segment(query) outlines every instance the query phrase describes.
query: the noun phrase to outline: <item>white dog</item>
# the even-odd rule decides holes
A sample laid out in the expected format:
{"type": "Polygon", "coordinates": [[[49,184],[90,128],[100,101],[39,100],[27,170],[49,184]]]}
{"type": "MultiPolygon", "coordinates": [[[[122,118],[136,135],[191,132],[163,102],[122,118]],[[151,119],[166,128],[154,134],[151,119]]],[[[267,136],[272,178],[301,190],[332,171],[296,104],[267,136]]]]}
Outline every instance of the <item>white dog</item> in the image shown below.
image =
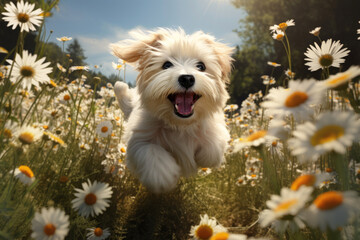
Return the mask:
{"type": "Polygon", "coordinates": [[[197,32],[191,35],[186,35],[182,29],[174,30],[160,28],[153,32],[134,31],[129,33],[134,39],[121,41],[110,45],[113,54],[128,63],[134,64],[139,72],[136,83],[136,88],[130,90],[128,85],[122,82],[117,82],[114,89],[117,99],[127,121],[125,129],[125,138],[127,142],[127,166],[140,180],[150,190],[157,193],[171,190],[175,187],[180,175],[187,176],[197,172],[199,167],[215,167],[220,165],[230,137],[225,122],[223,109],[229,96],[226,90],[226,85],[231,68],[231,59],[232,48],[215,41],[213,37],[202,32],[197,32]]]}

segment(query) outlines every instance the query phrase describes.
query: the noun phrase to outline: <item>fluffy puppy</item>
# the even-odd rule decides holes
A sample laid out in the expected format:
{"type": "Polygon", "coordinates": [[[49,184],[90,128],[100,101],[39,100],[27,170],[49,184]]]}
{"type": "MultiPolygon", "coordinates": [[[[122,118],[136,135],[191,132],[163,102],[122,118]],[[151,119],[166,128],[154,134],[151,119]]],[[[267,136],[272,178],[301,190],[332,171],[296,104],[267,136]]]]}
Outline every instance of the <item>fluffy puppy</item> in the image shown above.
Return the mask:
{"type": "Polygon", "coordinates": [[[134,65],[139,72],[136,83],[136,88],[129,89],[128,85],[122,82],[117,82],[114,88],[115,94],[126,119],[125,136],[127,143],[127,166],[149,190],[158,193],[171,190],[175,187],[180,176],[188,176],[197,172],[198,167],[215,167],[220,165],[230,137],[225,122],[223,109],[229,96],[226,90],[226,85],[231,68],[231,59],[232,48],[214,40],[215,38],[200,31],[188,36],[182,29],[173,30],[160,28],[155,31],[145,32],[138,30],[130,32],[132,39],[122,41],[109,45],[113,54],[128,63],[134,65]]]}

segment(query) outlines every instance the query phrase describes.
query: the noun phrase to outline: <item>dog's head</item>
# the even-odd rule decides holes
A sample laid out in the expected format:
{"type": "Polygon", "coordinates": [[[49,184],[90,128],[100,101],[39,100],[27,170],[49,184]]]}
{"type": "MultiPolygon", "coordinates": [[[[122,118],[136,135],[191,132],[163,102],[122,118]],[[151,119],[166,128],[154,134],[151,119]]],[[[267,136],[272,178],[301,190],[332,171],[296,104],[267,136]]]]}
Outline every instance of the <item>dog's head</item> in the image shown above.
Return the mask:
{"type": "Polygon", "coordinates": [[[144,32],[140,30],[129,32],[134,39],[121,41],[110,46],[113,54],[131,64],[134,64],[139,72],[136,82],[143,106],[155,116],[164,120],[171,125],[177,125],[190,124],[215,112],[222,111],[229,96],[226,90],[226,85],[231,69],[231,57],[232,49],[224,44],[215,41],[213,37],[202,32],[197,32],[191,35],[186,35],[182,29],[174,30],[160,28],[156,31],[152,32],[144,32]]]}

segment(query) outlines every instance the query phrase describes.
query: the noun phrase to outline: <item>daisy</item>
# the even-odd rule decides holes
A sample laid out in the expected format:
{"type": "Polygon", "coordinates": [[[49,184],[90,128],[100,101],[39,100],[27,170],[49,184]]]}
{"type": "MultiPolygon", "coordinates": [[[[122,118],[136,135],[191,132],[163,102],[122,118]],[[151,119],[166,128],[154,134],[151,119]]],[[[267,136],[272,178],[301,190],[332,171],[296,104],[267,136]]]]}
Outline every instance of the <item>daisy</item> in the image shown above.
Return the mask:
{"type": "Polygon", "coordinates": [[[60,38],[55,38],[59,41],[64,42],[72,40],[72,39],[73,38],[64,36],[60,38]]]}
{"type": "Polygon", "coordinates": [[[65,215],[65,212],[59,209],[56,209],[52,207],[48,209],[42,208],[40,213],[38,212],[35,213],[35,216],[31,222],[31,227],[33,232],[31,235],[31,237],[37,240],[60,240],[65,238],[68,233],[69,229],[69,216],[65,215]]]}
{"type": "Polygon", "coordinates": [[[78,211],[81,216],[88,217],[89,215],[94,216],[101,214],[109,205],[109,198],[111,198],[112,193],[112,189],[107,183],[97,182],[91,183],[89,179],[87,184],[85,181],[82,185],[83,189],[75,188],[76,192],[75,194],[76,198],[72,200],[72,205],[74,209],[78,211]]]}
{"type": "Polygon", "coordinates": [[[326,173],[319,173],[315,174],[307,173],[305,174],[304,174],[295,179],[290,188],[291,190],[296,191],[302,186],[314,187],[318,187],[320,186],[322,182],[330,180],[332,178],[330,174],[326,173]]]}
{"type": "Polygon", "coordinates": [[[308,66],[310,71],[315,71],[319,69],[327,68],[331,66],[339,68],[341,63],[344,63],[345,61],[344,57],[351,51],[346,48],[341,49],[343,45],[338,41],[333,41],[332,39],[328,39],[326,42],[322,40],[321,47],[315,42],[315,47],[311,45],[310,46],[305,54],[306,58],[304,59],[309,62],[304,64],[308,66]]]}
{"type": "Polygon", "coordinates": [[[267,200],[266,205],[271,209],[267,209],[261,212],[259,216],[259,220],[261,227],[265,227],[271,225],[276,231],[281,233],[285,231],[288,227],[293,231],[299,228],[304,228],[305,226],[302,219],[300,218],[299,213],[304,209],[307,202],[311,199],[311,194],[314,188],[302,186],[298,191],[293,191],[287,188],[282,188],[281,191],[280,196],[276,195],[272,195],[271,200],[267,200]]]}
{"type": "Polygon", "coordinates": [[[209,168],[200,168],[198,171],[198,172],[201,176],[205,176],[211,173],[213,171],[209,168]]]}
{"type": "Polygon", "coordinates": [[[31,185],[35,180],[34,174],[32,170],[27,166],[25,165],[21,165],[13,171],[11,171],[11,173],[13,172],[14,173],[14,177],[20,180],[23,184],[27,185],[31,185]]]}
{"type": "Polygon", "coordinates": [[[87,228],[88,233],[87,234],[87,240],[102,240],[107,238],[111,235],[110,234],[109,228],[101,229],[103,228],[97,227],[95,228],[87,228]]]}
{"type": "Polygon", "coordinates": [[[284,32],[280,30],[277,30],[273,33],[272,38],[276,40],[281,41],[283,40],[285,34],[284,32]]]}
{"type": "Polygon", "coordinates": [[[263,79],[263,84],[266,85],[272,85],[276,83],[276,81],[274,77],[268,77],[270,78],[263,79]]]}
{"type": "Polygon", "coordinates": [[[241,176],[237,179],[236,184],[237,186],[246,185],[247,183],[246,179],[246,175],[242,175],[244,176],[241,176]]]}
{"type": "Polygon", "coordinates": [[[294,79],[295,75],[296,74],[289,69],[288,68],[285,72],[285,75],[290,78],[293,79],[294,79]]]}
{"type": "Polygon", "coordinates": [[[323,232],[328,228],[335,230],[347,224],[351,219],[359,210],[358,204],[360,200],[358,196],[357,192],[353,191],[337,192],[339,191],[329,191],[319,195],[313,202],[307,210],[302,214],[305,220],[310,226],[314,228],[319,227],[323,232]]]}
{"type": "Polygon", "coordinates": [[[14,135],[22,144],[31,144],[35,142],[40,139],[43,135],[43,131],[40,130],[36,128],[29,126],[23,126],[15,132],[14,135]]]}
{"type": "Polygon", "coordinates": [[[54,134],[47,131],[46,131],[42,134],[44,134],[44,136],[48,137],[54,144],[58,144],[62,146],[62,147],[66,147],[67,145],[61,138],[54,134]]]}
{"type": "Polygon", "coordinates": [[[60,103],[66,105],[69,103],[70,103],[71,99],[71,94],[67,91],[62,92],[61,94],[59,94],[57,98],[60,103]]]}
{"type": "Polygon", "coordinates": [[[119,64],[112,62],[112,67],[116,70],[120,71],[123,66],[122,64],[118,63],[119,64]]]}
{"type": "Polygon", "coordinates": [[[255,132],[244,138],[240,138],[234,141],[234,151],[237,152],[242,149],[248,147],[258,147],[265,142],[267,134],[267,131],[265,130],[260,130],[256,132],[255,132]]]}
{"type": "Polygon", "coordinates": [[[236,104],[229,104],[231,105],[227,105],[224,109],[225,112],[232,111],[234,111],[238,109],[238,105],[236,104]]]}
{"type": "Polygon", "coordinates": [[[18,1],[16,7],[13,2],[6,4],[4,8],[7,12],[5,12],[1,13],[6,17],[1,18],[4,20],[8,22],[8,27],[12,25],[12,29],[15,29],[19,24],[20,30],[22,33],[24,31],[29,32],[29,30],[34,31],[36,30],[34,26],[39,26],[41,23],[42,18],[43,20],[43,16],[40,15],[43,11],[39,9],[34,10],[35,4],[31,4],[27,2],[24,3],[23,0],[20,1],[18,1]]]}
{"type": "Polygon", "coordinates": [[[226,228],[225,228],[220,224],[218,224],[216,219],[214,218],[209,218],[207,214],[203,215],[205,216],[200,216],[201,219],[199,225],[193,226],[191,227],[190,236],[197,240],[204,240],[208,239],[214,235],[215,234],[221,232],[227,232],[226,228]]]}
{"type": "Polygon", "coordinates": [[[347,71],[338,73],[336,75],[332,75],[325,81],[323,81],[324,84],[327,88],[332,89],[343,86],[346,84],[347,84],[354,78],[360,75],[360,67],[356,66],[351,66],[347,71]]]}
{"type": "Polygon", "coordinates": [[[282,65],[275,62],[268,61],[267,64],[273,67],[278,67],[282,65]]]}
{"type": "Polygon", "coordinates": [[[287,22],[283,22],[278,25],[276,25],[270,26],[269,30],[273,33],[277,31],[281,31],[286,32],[284,31],[288,28],[287,27],[291,26],[295,26],[295,23],[293,19],[289,20],[285,21],[287,22]]]}
{"type": "Polygon", "coordinates": [[[103,121],[99,123],[96,128],[96,132],[99,136],[104,138],[109,136],[110,135],[111,135],[113,127],[113,123],[112,125],[111,121],[103,121]]]}
{"type": "Polygon", "coordinates": [[[268,131],[268,135],[271,137],[275,137],[280,139],[285,140],[287,139],[291,131],[291,126],[287,123],[284,121],[280,119],[273,119],[269,122],[268,131]]]}
{"type": "Polygon", "coordinates": [[[60,71],[65,73],[66,71],[66,70],[61,64],[57,63],[57,65],[56,63],[57,67],[60,71]]]}
{"type": "Polygon", "coordinates": [[[265,145],[267,149],[272,155],[276,155],[280,157],[282,157],[284,155],[283,150],[283,145],[279,138],[273,136],[269,136],[266,138],[265,145]]]}
{"type": "MultiPolygon", "coordinates": [[[[42,59],[37,60],[37,54],[33,55],[24,49],[22,58],[17,52],[14,65],[10,78],[11,82],[15,83],[21,80],[21,86],[29,91],[32,85],[39,87],[39,83],[49,83],[50,81],[48,74],[52,72],[52,70],[49,66],[50,62],[44,63],[46,57],[40,58],[42,59]]],[[[6,60],[11,65],[13,64],[13,60],[6,60]]]]}
{"type": "Polygon", "coordinates": [[[69,68],[69,72],[71,73],[71,72],[80,70],[81,71],[82,70],[89,71],[89,66],[73,66],[69,68]]]}
{"type": "Polygon", "coordinates": [[[330,151],[334,151],[340,154],[345,154],[348,146],[349,148],[360,132],[360,121],[356,115],[351,112],[344,112],[335,111],[331,112],[321,113],[315,123],[307,122],[298,126],[296,130],[293,132],[294,138],[289,139],[288,142],[292,155],[298,156],[301,161],[311,160],[316,161],[321,155],[330,151]]]}
{"type": "Polygon", "coordinates": [[[318,37],[320,33],[321,27],[316,27],[315,29],[309,32],[311,34],[317,37],[318,37]]]}
{"type": "Polygon", "coordinates": [[[268,114],[272,115],[285,116],[293,115],[296,120],[302,120],[312,115],[314,111],[311,105],[321,103],[324,98],[325,94],[325,88],[320,85],[317,81],[313,79],[298,81],[289,81],[289,88],[285,89],[281,87],[271,89],[266,97],[267,101],[265,101],[260,105],[268,110],[268,114]]]}
{"type": "Polygon", "coordinates": [[[14,134],[15,133],[18,126],[17,126],[16,122],[13,122],[7,121],[4,126],[3,130],[1,132],[0,130],[0,134],[4,136],[8,140],[13,138],[14,134]]]}
{"type": "Polygon", "coordinates": [[[8,54],[8,52],[5,48],[1,47],[0,48],[0,53],[8,54]]]}
{"type": "Polygon", "coordinates": [[[218,233],[213,235],[210,239],[211,240],[246,240],[247,238],[247,236],[242,234],[235,234],[224,232],[220,232],[218,233]]]}

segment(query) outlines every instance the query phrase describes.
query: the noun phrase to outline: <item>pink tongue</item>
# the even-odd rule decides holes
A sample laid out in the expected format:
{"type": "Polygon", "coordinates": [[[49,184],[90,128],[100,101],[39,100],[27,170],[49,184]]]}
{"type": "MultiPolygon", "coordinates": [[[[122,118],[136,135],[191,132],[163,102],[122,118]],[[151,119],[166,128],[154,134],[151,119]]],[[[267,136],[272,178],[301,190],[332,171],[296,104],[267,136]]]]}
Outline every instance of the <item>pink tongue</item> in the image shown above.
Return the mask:
{"type": "Polygon", "coordinates": [[[187,115],[191,114],[192,110],[191,108],[193,104],[193,97],[194,93],[192,92],[186,92],[184,93],[180,93],[176,94],[175,101],[176,106],[177,104],[177,111],[182,115],[187,115]]]}

